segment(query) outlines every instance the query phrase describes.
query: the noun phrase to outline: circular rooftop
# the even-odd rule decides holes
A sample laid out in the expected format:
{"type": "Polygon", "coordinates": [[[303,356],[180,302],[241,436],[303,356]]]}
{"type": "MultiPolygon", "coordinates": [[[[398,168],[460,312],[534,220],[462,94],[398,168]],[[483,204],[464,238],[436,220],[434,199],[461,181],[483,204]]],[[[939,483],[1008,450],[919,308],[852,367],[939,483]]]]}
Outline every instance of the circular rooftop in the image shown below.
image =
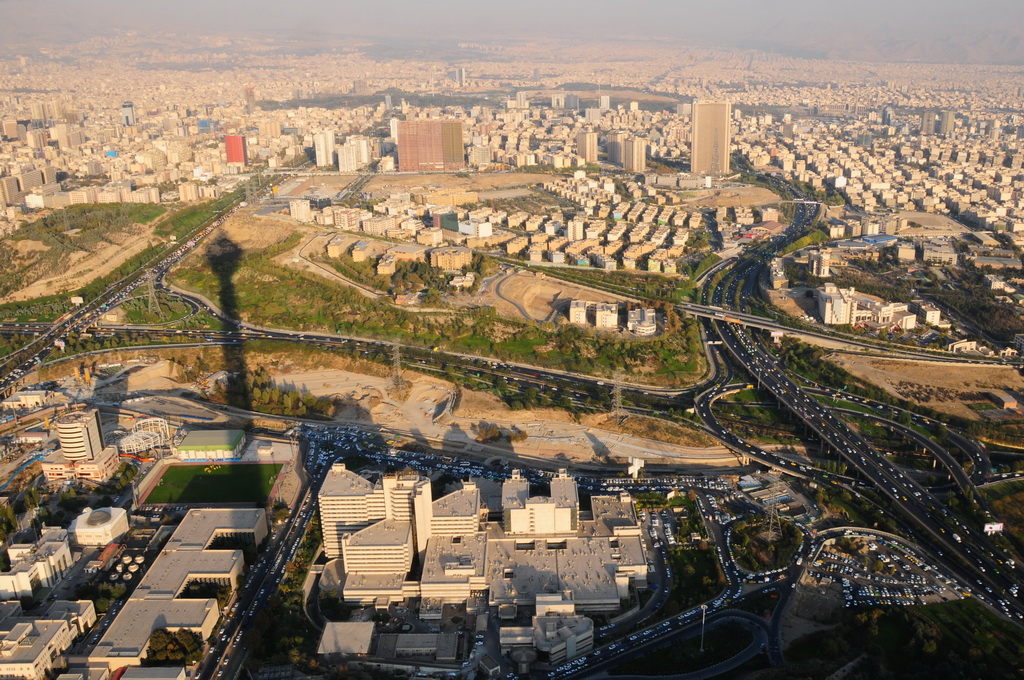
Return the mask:
{"type": "Polygon", "coordinates": [[[111,517],[110,511],[106,509],[97,509],[90,513],[86,523],[90,526],[97,526],[102,525],[110,521],[111,517]]]}

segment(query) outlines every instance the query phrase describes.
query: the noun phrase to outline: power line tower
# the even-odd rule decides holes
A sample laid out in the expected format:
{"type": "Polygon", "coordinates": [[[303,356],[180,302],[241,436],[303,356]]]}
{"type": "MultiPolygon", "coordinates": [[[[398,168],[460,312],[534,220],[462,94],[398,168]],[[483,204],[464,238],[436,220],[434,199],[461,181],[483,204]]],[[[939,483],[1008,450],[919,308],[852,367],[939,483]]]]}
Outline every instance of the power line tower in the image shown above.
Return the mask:
{"type": "Polygon", "coordinates": [[[155,314],[157,317],[162,318],[161,310],[157,296],[155,282],[155,276],[150,275],[147,280],[148,296],[148,310],[150,314],[155,314]]]}
{"type": "Polygon", "coordinates": [[[619,381],[619,376],[615,376],[612,388],[611,399],[611,413],[617,424],[621,424],[625,420],[626,414],[623,407],[621,383],[619,381]]]}
{"type": "Polygon", "coordinates": [[[765,537],[768,542],[773,543],[777,541],[781,538],[781,521],[777,503],[773,503],[768,509],[769,519],[768,528],[765,537]]]}
{"type": "Polygon", "coordinates": [[[402,364],[401,353],[399,345],[394,344],[392,354],[392,366],[391,389],[396,392],[401,391],[406,385],[402,375],[402,364]]]}

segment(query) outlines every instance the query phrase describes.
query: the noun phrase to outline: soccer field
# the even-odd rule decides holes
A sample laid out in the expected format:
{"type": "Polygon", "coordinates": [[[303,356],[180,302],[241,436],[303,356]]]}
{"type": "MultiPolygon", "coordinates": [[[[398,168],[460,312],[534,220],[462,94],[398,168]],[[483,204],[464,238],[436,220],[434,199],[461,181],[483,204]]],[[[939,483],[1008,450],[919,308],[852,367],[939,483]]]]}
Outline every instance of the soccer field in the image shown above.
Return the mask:
{"type": "Polygon", "coordinates": [[[233,502],[248,502],[263,503],[268,496],[283,465],[277,464],[231,464],[210,463],[189,465],[172,465],[167,468],[155,486],[141,503],[164,503],[175,504],[233,502]]]}

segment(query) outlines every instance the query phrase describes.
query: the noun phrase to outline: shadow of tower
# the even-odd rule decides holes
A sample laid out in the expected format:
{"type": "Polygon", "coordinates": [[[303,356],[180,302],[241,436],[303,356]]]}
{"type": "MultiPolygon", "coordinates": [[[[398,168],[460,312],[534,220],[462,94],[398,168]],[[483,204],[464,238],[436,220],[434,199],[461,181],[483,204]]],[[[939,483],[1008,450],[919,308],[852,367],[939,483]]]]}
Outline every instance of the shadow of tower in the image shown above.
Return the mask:
{"type": "MultiPolygon", "coordinates": [[[[243,251],[235,242],[225,235],[221,235],[208,246],[205,252],[206,260],[217,277],[219,285],[218,304],[228,327],[233,327],[239,316],[237,293],[232,279],[239,266],[243,251]]],[[[227,373],[226,398],[229,405],[251,411],[251,393],[249,387],[244,343],[240,341],[223,345],[224,368],[227,373]]]]}

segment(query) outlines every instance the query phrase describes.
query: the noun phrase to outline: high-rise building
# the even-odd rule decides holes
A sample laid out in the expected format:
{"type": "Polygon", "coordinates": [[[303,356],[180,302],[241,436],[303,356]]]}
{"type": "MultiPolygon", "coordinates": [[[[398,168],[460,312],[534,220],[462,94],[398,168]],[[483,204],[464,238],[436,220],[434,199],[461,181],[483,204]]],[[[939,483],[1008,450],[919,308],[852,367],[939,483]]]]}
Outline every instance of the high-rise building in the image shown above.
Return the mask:
{"type": "Polygon", "coordinates": [[[596,163],[598,159],[598,133],[590,130],[584,130],[579,133],[577,137],[577,153],[583,160],[586,164],[596,163]]]}
{"type": "Polygon", "coordinates": [[[467,70],[463,67],[457,67],[455,70],[455,79],[457,84],[461,87],[465,87],[467,83],[467,70]]]}
{"type": "Polygon", "coordinates": [[[610,97],[609,95],[600,95],[599,98],[598,107],[602,110],[606,110],[611,108],[610,97]]]}
{"type": "Polygon", "coordinates": [[[566,108],[566,94],[559,93],[551,95],[551,108],[556,109],[561,109],[566,108]]]}
{"type": "Polygon", "coordinates": [[[622,132],[613,132],[607,135],[607,158],[609,163],[622,164],[623,160],[623,143],[626,138],[626,134],[622,132]]]}
{"type": "Polygon", "coordinates": [[[224,135],[227,163],[239,163],[243,165],[248,165],[246,138],[242,135],[224,135]]]}
{"type": "Polygon", "coordinates": [[[942,135],[948,135],[953,132],[955,125],[955,112],[948,110],[940,111],[939,118],[939,125],[938,132],[942,135]]]}
{"type": "Polygon", "coordinates": [[[129,101],[122,104],[121,113],[122,125],[130,127],[136,125],[137,120],[133,103],[129,101]]]}
{"type": "Polygon", "coordinates": [[[634,137],[628,138],[623,142],[623,169],[627,172],[646,172],[646,162],[647,140],[643,138],[634,137]]]}
{"type": "Polygon", "coordinates": [[[314,143],[314,148],[315,162],[318,167],[326,167],[335,165],[334,155],[335,153],[335,135],[333,131],[329,130],[315,135],[313,139],[314,143]]]}
{"type": "Polygon", "coordinates": [[[698,174],[727,174],[730,170],[731,128],[731,104],[727,102],[700,102],[693,105],[691,139],[691,172],[698,174]]]}
{"type": "Polygon", "coordinates": [[[246,85],[244,89],[244,109],[246,113],[252,113],[256,107],[256,100],[254,87],[251,85],[246,85]]]}
{"type": "Polygon", "coordinates": [[[87,460],[95,458],[104,447],[99,411],[95,409],[89,409],[63,415],[54,422],[64,458],[70,461],[87,460]]]}
{"type": "Polygon", "coordinates": [[[565,94],[565,108],[578,111],[580,107],[580,100],[578,95],[574,94],[565,94]]]}
{"type": "Polygon", "coordinates": [[[935,133],[936,125],[936,113],[931,110],[926,110],[921,114],[920,135],[931,135],[935,133]]]}
{"type": "Polygon", "coordinates": [[[411,121],[398,121],[398,144],[399,172],[442,172],[463,170],[466,166],[464,154],[462,124],[460,121],[439,120],[415,120],[411,121]]]}

